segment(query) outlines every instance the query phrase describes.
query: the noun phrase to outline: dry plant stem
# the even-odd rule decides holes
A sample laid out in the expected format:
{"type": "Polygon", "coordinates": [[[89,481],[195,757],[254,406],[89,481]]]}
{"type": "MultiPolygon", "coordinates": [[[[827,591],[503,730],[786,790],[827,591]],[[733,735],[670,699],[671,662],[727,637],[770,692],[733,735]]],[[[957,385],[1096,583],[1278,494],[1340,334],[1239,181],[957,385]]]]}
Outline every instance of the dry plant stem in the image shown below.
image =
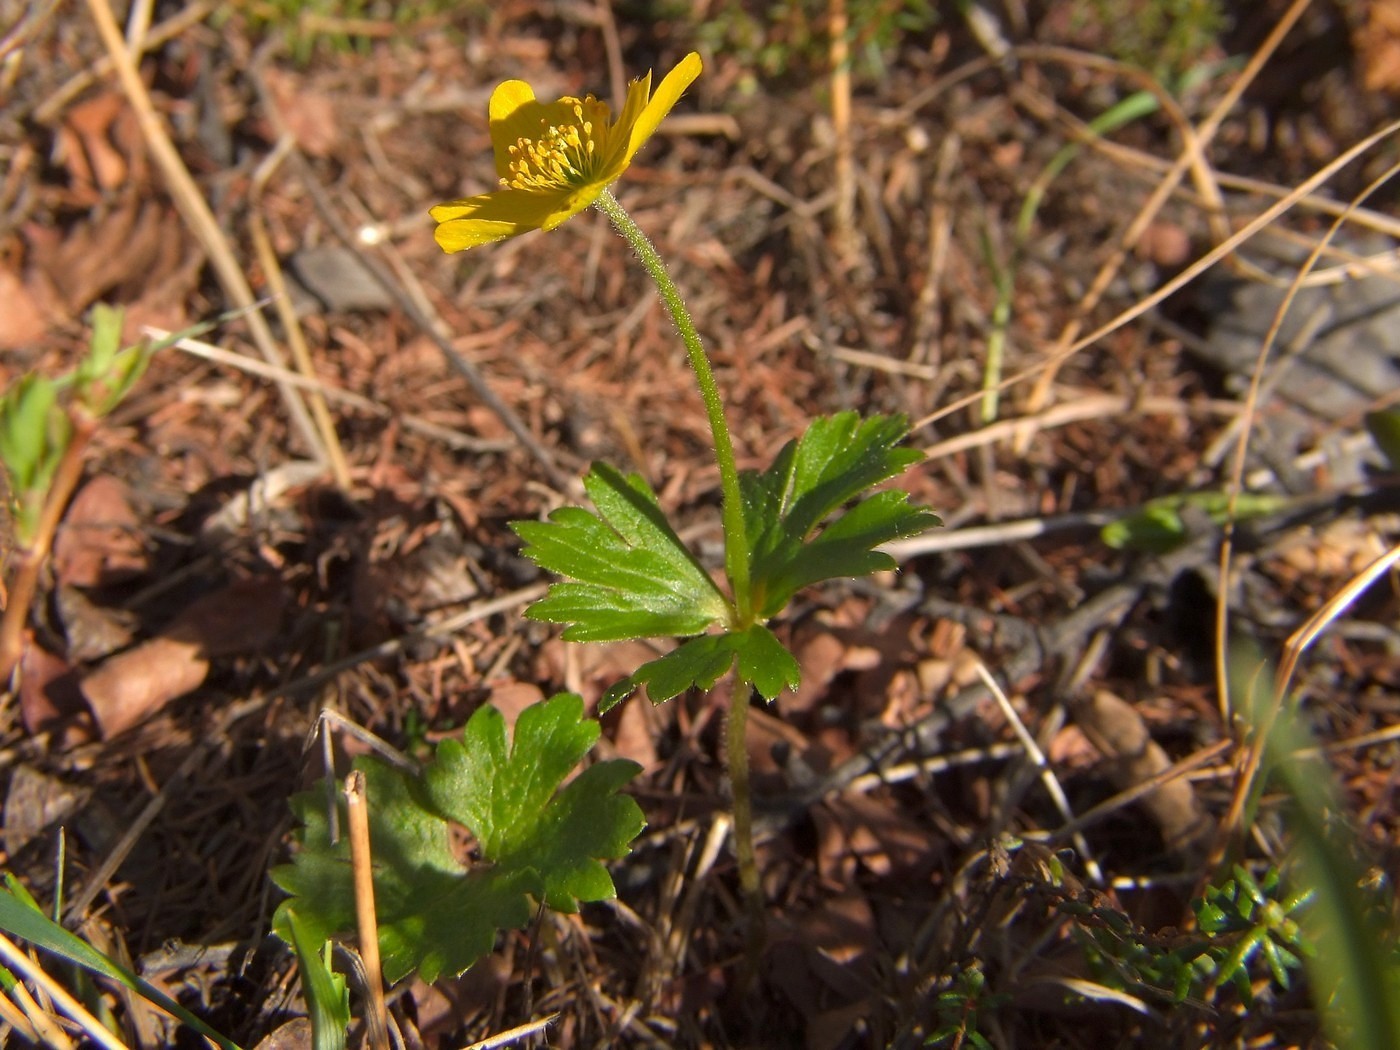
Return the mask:
{"type": "MultiPolygon", "coordinates": [[[[1317,264],[1327,246],[1345,223],[1351,211],[1362,204],[1400,171],[1398,164],[1391,167],[1362,190],[1349,204],[1348,209],[1338,216],[1301,265],[1280,302],[1259,349],[1239,422],[1239,432],[1229,481],[1225,528],[1218,559],[1218,576],[1220,591],[1217,596],[1216,637],[1216,672],[1220,711],[1228,725],[1231,713],[1227,660],[1228,616],[1228,596],[1223,589],[1229,577],[1236,504],[1243,486],[1248,443],[1259,400],[1268,358],[1286,316],[1306,277],[1317,264]]],[[[1256,745],[1262,747],[1263,737],[1256,737],[1256,745]]]]}
{"type": "MultiPolygon", "coordinates": [[[[1392,166],[1363,189],[1338,216],[1301,265],[1279,305],[1259,350],[1243,409],[1228,491],[1226,525],[1218,557],[1218,586],[1215,645],[1217,686],[1221,713],[1229,725],[1231,711],[1227,641],[1229,610],[1226,584],[1230,570],[1235,509],[1243,484],[1247,447],[1268,357],[1288,310],[1306,278],[1354,209],[1358,208],[1400,171],[1399,164],[1392,166]]],[[[1301,652],[1321,630],[1357,598],[1366,585],[1388,570],[1400,554],[1400,547],[1385,554],[1355,578],[1288,640],[1284,660],[1277,672],[1269,708],[1262,716],[1256,710],[1252,738],[1244,745],[1230,806],[1217,831],[1205,868],[1205,879],[1220,866],[1239,828],[1255,788],[1273,724],[1285,700],[1287,687],[1301,652]]]]}
{"type": "MultiPolygon", "coordinates": [[[[1009,699],[980,658],[975,664],[976,672],[999,706],[1027,756],[1038,772],[1041,782],[1067,825],[1072,824],[1075,818],[1067,798],[1045,755],[1015,710],[1009,699]]],[[[1074,830],[1070,835],[1092,881],[1098,886],[1106,885],[1104,876],[1086,840],[1080,832],[1074,830]]]]}
{"type": "MultiPolygon", "coordinates": [[[[178,211],[203,247],[226,294],[238,308],[246,310],[246,323],[260,351],[271,364],[286,366],[266,321],[256,307],[257,301],[222,230],[165,131],[117,26],[108,0],[87,0],[88,6],[126,94],[136,114],[146,144],[162,173],[178,211]]],[[[313,456],[323,463],[328,459],[311,416],[295,390],[282,385],[279,390],[296,431],[313,456]]]]}
{"type": "MultiPolygon", "coordinates": [[[[1218,245],[1150,295],[1144,297],[1109,321],[1060,352],[1001,381],[996,388],[1005,390],[1041,374],[1048,368],[1057,367],[1070,357],[1148,312],[1238,248],[1328,181],[1339,171],[1380,142],[1400,131],[1400,120],[1392,122],[1358,142],[1247,223],[1228,240],[1218,245]]],[[[917,421],[911,429],[925,427],[980,401],[984,394],[979,391],[954,400],[917,421]]]]}
{"type": "Polygon", "coordinates": [[[1269,708],[1250,741],[1245,745],[1238,766],[1240,770],[1229,806],[1212,845],[1205,871],[1209,873],[1218,870],[1243,818],[1262,764],[1269,731],[1286,698],[1298,660],[1327,626],[1338,618],[1378,579],[1400,561],[1400,546],[1395,546],[1356,575],[1320,609],[1290,636],[1284,647],[1284,654],[1276,673],[1269,708]]]}
{"type": "Polygon", "coordinates": [[[851,129],[851,84],[848,36],[849,20],[845,0],[830,0],[828,10],[828,28],[830,43],[832,120],[835,139],[835,162],[834,179],[836,191],[835,220],[837,253],[843,266],[849,268],[857,263],[858,242],[855,231],[856,182],[851,129]]]}
{"type": "Polygon", "coordinates": [[[466,1046],[462,1050],[498,1050],[541,1033],[558,1019],[559,1014],[557,1012],[497,1034],[486,1039],[466,1046]]]}
{"type": "Polygon", "coordinates": [[[81,477],[84,454],[98,423],[83,413],[70,413],[72,429],[67,448],[54,474],[30,546],[16,551],[14,575],[0,627],[0,687],[9,682],[23,652],[23,634],[41,573],[66,507],[81,477]]]}
{"type": "MultiPolygon", "coordinates": [[[[299,373],[313,385],[317,377],[300,321],[293,306],[283,274],[262,216],[262,199],[268,181],[296,144],[291,134],[282,133],[272,152],[257,166],[250,184],[249,227],[258,261],[266,276],[275,307],[286,333],[293,360],[299,373]]],[[[352,483],[348,464],[325,399],[317,386],[307,388],[307,401],[337,487],[348,494],[352,483]]]]}
{"type": "MultiPolygon", "coordinates": [[[[452,428],[433,423],[419,415],[396,413],[383,403],[317,379],[309,379],[301,375],[213,345],[193,338],[185,338],[172,343],[174,349],[257,376],[287,383],[299,388],[314,391],[323,398],[381,418],[394,418],[407,430],[424,435],[454,449],[476,452],[499,452],[511,447],[507,439],[481,439],[452,428]]],[[[158,340],[171,338],[170,332],[151,326],[143,326],[143,334],[158,340]]]]}
{"type": "Polygon", "coordinates": [[[370,841],[365,777],[359,769],[347,774],[344,791],[346,800],[359,948],[365,972],[364,977],[368,999],[367,1020],[369,1042],[373,1050],[389,1050],[387,1009],[384,994],[373,886],[373,864],[370,841]]]}
{"type": "MultiPolygon", "coordinates": [[[[33,120],[42,125],[51,125],[56,122],[70,102],[96,81],[110,73],[113,67],[111,55],[102,57],[71,77],[56,91],[33,111],[33,120]]],[[[201,0],[185,7],[144,34],[139,48],[133,49],[140,53],[155,49],[206,18],[220,6],[215,0],[201,0]]]]}
{"type": "MultiPolygon", "coordinates": [[[[1128,254],[1189,169],[1195,166],[1199,172],[1204,167],[1203,148],[1215,135],[1225,118],[1309,5],[1311,0],[1295,0],[1213,110],[1193,133],[1184,125],[1185,148],[1144,205],[1121,240],[1118,248],[1100,270],[1073,318],[1060,335],[1046,368],[1037,381],[1028,401],[1030,412],[1038,411],[1047,398],[1060,366],[1069,355],[1064,353],[1082,328],[1083,322],[1110,285],[1128,254]]],[[[1218,189],[1211,196],[1218,197],[1218,189]]]]}
{"type": "Polygon", "coordinates": [[[52,1050],[72,1050],[74,1044],[65,1031],[54,1021],[50,1012],[35,1000],[23,983],[16,982],[8,993],[0,993],[0,1019],[13,1028],[23,1038],[52,1050]]]}
{"type": "Polygon", "coordinates": [[[74,1021],[94,1043],[109,1050],[126,1050],[126,1045],[111,1034],[80,1004],[60,985],[49,976],[39,965],[7,938],[0,934],[0,962],[27,980],[42,988],[62,1013],[74,1021]]]}

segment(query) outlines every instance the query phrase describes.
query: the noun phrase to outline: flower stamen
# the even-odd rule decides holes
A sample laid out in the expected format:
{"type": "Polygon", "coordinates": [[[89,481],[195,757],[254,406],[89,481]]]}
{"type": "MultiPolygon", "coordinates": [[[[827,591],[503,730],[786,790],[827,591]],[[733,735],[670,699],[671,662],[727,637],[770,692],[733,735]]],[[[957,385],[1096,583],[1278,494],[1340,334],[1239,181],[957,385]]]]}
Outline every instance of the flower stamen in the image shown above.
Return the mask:
{"type": "Polygon", "coordinates": [[[563,121],[555,122],[548,117],[541,117],[539,132],[534,138],[523,136],[507,147],[509,174],[501,179],[501,185],[507,189],[544,191],[586,186],[594,177],[601,152],[598,145],[599,133],[606,128],[610,115],[608,108],[590,95],[582,100],[570,97],[560,99],[558,105],[563,121]]]}

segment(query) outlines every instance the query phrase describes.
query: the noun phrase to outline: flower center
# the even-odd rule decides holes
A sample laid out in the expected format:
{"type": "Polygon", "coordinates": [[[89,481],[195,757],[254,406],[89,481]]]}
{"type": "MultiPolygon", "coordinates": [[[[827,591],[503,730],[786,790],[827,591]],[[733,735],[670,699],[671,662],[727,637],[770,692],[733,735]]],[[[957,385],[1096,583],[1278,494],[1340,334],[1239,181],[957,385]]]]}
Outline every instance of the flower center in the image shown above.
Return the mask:
{"type": "Polygon", "coordinates": [[[556,112],[540,118],[540,131],[535,138],[521,136],[509,148],[508,176],[501,180],[504,187],[521,190],[551,191],[588,185],[596,171],[602,154],[601,141],[605,133],[609,114],[606,104],[598,103],[591,95],[582,100],[565,96],[551,108],[556,112]]]}

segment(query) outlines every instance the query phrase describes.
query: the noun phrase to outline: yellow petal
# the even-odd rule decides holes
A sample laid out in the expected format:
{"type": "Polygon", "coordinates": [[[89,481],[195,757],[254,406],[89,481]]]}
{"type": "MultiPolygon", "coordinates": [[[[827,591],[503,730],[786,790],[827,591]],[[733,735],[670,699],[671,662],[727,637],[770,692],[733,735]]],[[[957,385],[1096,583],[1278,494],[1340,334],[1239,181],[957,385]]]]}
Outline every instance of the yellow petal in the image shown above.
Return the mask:
{"type": "Polygon", "coordinates": [[[493,146],[498,177],[505,178],[508,173],[506,166],[509,160],[507,148],[517,140],[518,134],[510,135],[506,126],[512,116],[528,103],[535,101],[534,91],[528,83],[518,80],[509,80],[498,85],[492,93],[489,104],[490,135],[493,146]]]}
{"type": "Polygon", "coordinates": [[[516,227],[509,223],[464,219],[441,223],[435,230],[434,236],[441,249],[448,254],[510,238],[518,232],[516,227]]]}
{"type": "Polygon", "coordinates": [[[628,85],[627,96],[614,127],[619,136],[625,140],[647,105],[650,97],[650,87],[652,74],[649,70],[646,75],[633,80],[628,85]]]}
{"type": "Polygon", "coordinates": [[[494,90],[489,103],[490,135],[502,190],[438,205],[430,213],[438,223],[435,238],[445,251],[455,252],[539,229],[551,230],[595,202],[602,191],[617,178],[703,68],[699,56],[692,52],[665,76],[654,97],[650,93],[651,73],[631,83],[618,120],[612,123],[609,108],[590,96],[583,99],[568,97],[547,103],[538,101],[530,85],[520,80],[505,81],[494,90]]]}
{"type": "Polygon", "coordinates": [[[587,205],[589,201],[574,207],[576,194],[555,194],[506,190],[446,203],[432,208],[430,214],[439,224],[434,236],[444,251],[455,252],[543,228],[551,228],[587,205]]]}
{"type": "Polygon", "coordinates": [[[573,216],[591,206],[606,187],[606,183],[599,181],[590,184],[571,193],[542,224],[541,229],[551,230],[573,216]]]}
{"type": "Polygon", "coordinates": [[[522,104],[534,100],[536,96],[528,83],[518,80],[508,80],[495,87],[489,102],[489,119],[493,124],[506,119],[522,104]]]}
{"type": "MultiPolygon", "coordinates": [[[[703,66],[699,54],[691,52],[667,74],[630,129],[626,161],[630,160],[653,133],[680,97],[683,92],[702,72],[703,66]]],[[[632,94],[629,90],[628,109],[632,102],[632,94]]]]}

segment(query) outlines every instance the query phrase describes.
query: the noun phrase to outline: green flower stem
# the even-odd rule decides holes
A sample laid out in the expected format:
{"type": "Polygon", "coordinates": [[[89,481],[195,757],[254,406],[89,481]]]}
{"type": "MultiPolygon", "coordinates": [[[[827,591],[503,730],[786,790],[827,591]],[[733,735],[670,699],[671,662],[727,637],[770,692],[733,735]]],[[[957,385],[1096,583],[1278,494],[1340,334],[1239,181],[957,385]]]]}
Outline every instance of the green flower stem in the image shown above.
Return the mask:
{"type": "Polygon", "coordinates": [[[762,904],[752,827],[752,805],[746,742],[746,725],[752,685],[735,675],[726,730],[727,761],[733,798],[735,851],[741,887],[752,917],[756,917],[757,923],[750,923],[750,938],[762,935],[762,904]]]}
{"type": "MultiPolygon", "coordinates": [[[[717,384],[699,336],[680,295],[654,246],[607,189],[603,191],[595,202],[625,239],[632,245],[652,279],[684,343],[708,415],[721,479],[726,571],[732,589],[736,621],[730,629],[743,630],[754,623],[749,572],[749,550],[733,447],[717,384]]],[[[746,726],[751,685],[735,674],[726,734],[726,755],[733,797],[735,848],[741,884],[750,914],[749,951],[751,962],[756,968],[763,936],[762,902],[752,830],[752,803],[746,742],[746,726]]]]}
{"type": "Polygon", "coordinates": [[[736,461],[719,391],[698,333],[681,297],[660,256],[645,234],[606,188],[596,200],[596,206],[606,214],[618,231],[634,248],[655,285],[683,341],[704,402],[712,433],[721,481],[726,573],[730,582],[738,621],[730,626],[738,631],[753,623],[750,590],[748,539],[744,521],[736,461]]]}

